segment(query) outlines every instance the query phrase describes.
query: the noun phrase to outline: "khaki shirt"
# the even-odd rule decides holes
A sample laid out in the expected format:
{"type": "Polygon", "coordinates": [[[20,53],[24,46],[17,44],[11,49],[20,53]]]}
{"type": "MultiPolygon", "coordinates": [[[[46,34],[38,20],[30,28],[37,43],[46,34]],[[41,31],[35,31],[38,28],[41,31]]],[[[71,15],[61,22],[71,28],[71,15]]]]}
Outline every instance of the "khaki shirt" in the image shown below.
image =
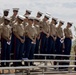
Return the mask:
{"type": "Polygon", "coordinates": [[[42,30],[43,30],[47,33],[51,32],[50,31],[50,27],[48,23],[43,21],[41,24],[41,26],[42,30]]]}
{"type": "Polygon", "coordinates": [[[21,23],[25,26],[29,24],[26,22],[21,23]]]}
{"type": "Polygon", "coordinates": [[[40,21],[37,26],[39,26],[39,30],[41,33],[42,27],[42,21],[40,21]]]}
{"type": "Polygon", "coordinates": [[[50,35],[56,36],[57,30],[55,25],[51,24],[50,25],[50,35]]]}
{"type": "Polygon", "coordinates": [[[13,26],[13,32],[17,32],[19,36],[24,36],[25,30],[24,25],[22,24],[15,23],[13,26]]]}
{"type": "Polygon", "coordinates": [[[1,25],[4,21],[4,16],[0,18],[0,23],[1,25]]]}
{"type": "Polygon", "coordinates": [[[2,33],[3,24],[0,24],[0,38],[2,33]]]}
{"type": "Polygon", "coordinates": [[[37,35],[37,31],[34,25],[30,26],[31,25],[26,25],[25,28],[25,35],[26,33],[29,38],[32,37],[30,38],[35,39],[37,35]],[[28,36],[29,34],[30,36],[31,37],[28,36]]]}
{"type": "Polygon", "coordinates": [[[72,31],[70,29],[66,28],[64,30],[64,34],[66,38],[72,37],[72,31]]]}
{"type": "Polygon", "coordinates": [[[61,27],[57,27],[56,30],[57,28],[57,36],[61,38],[63,37],[63,31],[61,27]]]}
{"type": "Polygon", "coordinates": [[[11,32],[12,34],[11,26],[9,25],[4,25],[3,23],[2,32],[3,37],[10,38],[11,38],[11,32]]]}
{"type": "Polygon", "coordinates": [[[15,22],[16,20],[16,16],[13,15],[9,18],[11,19],[10,23],[11,27],[15,22]]]}
{"type": "Polygon", "coordinates": [[[35,25],[35,27],[37,31],[37,35],[41,34],[40,33],[40,26],[39,25],[35,25]]]}

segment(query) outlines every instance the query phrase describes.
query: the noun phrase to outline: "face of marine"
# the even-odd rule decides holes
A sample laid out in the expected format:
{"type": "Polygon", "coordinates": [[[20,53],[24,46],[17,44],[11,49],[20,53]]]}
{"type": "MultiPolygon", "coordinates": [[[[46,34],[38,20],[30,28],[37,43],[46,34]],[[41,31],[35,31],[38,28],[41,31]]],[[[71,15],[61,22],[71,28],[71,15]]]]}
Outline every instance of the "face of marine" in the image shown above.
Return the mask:
{"type": "Polygon", "coordinates": [[[38,23],[38,21],[34,20],[34,25],[37,25],[38,23]]]}
{"type": "Polygon", "coordinates": [[[71,25],[67,23],[67,28],[71,28],[72,25],[71,25]]]}
{"type": "Polygon", "coordinates": [[[8,11],[4,11],[4,16],[8,16],[9,12],[8,11]]]}
{"type": "Polygon", "coordinates": [[[59,24],[60,27],[63,26],[63,25],[60,21],[59,24]]]}
{"type": "Polygon", "coordinates": [[[18,23],[20,24],[24,21],[18,18],[17,19],[18,23]]]}
{"type": "Polygon", "coordinates": [[[56,21],[54,20],[51,21],[52,24],[56,24],[56,21]]]}
{"type": "Polygon", "coordinates": [[[31,25],[33,24],[33,20],[30,20],[29,18],[29,23],[28,21],[29,25],[31,25]]]}
{"type": "Polygon", "coordinates": [[[48,20],[45,16],[43,20],[43,21],[47,21],[48,20]]]}
{"type": "Polygon", "coordinates": [[[28,22],[28,18],[26,18],[25,17],[24,22],[28,22]]]}
{"type": "Polygon", "coordinates": [[[14,10],[13,13],[13,14],[15,17],[18,13],[19,12],[14,10]]]}
{"type": "Polygon", "coordinates": [[[43,15],[41,15],[38,13],[37,12],[37,17],[39,18],[43,15]]]}
{"type": "Polygon", "coordinates": [[[25,15],[30,15],[32,13],[30,13],[26,11],[25,15]]]}

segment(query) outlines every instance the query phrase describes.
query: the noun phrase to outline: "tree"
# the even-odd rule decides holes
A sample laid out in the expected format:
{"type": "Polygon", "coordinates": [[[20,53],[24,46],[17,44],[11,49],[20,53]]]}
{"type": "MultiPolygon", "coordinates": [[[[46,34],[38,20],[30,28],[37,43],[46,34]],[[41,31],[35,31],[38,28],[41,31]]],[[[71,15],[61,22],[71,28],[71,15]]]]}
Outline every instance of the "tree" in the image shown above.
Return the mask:
{"type": "Polygon", "coordinates": [[[74,36],[75,40],[73,42],[73,46],[76,46],[76,27],[74,25],[75,35],[74,36]]]}

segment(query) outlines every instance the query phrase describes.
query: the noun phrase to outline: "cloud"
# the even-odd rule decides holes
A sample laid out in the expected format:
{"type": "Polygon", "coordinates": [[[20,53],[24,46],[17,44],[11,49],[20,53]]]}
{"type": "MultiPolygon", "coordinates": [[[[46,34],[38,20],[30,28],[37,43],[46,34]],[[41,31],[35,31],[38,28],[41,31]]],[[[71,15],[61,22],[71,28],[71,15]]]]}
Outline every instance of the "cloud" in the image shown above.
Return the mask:
{"type": "Polygon", "coordinates": [[[63,3],[63,6],[67,8],[71,8],[69,9],[74,8],[72,9],[76,8],[76,2],[71,2],[73,3],[63,3]]]}
{"type": "Polygon", "coordinates": [[[74,26],[76,24],[76,20],[75,22],[76,16],[76,0],[0,0],[0,12],[1,12],[4,10],[2,9],[9,8],[11,9],[10,11],[10,15],[12,15],[12,9],[14,7],[19,7],[20,9],[19,14],[24,14],[26,9],[29,9],[33,11],[32,14],[34,17],[36,15],[37,11],[43,11],[41,12],[46,13],[47,12],[51,14],[51,17],[56,17],[60,20],[64,20],[67,24],[67,21],[71,21],[74,22],[74,26]]]}

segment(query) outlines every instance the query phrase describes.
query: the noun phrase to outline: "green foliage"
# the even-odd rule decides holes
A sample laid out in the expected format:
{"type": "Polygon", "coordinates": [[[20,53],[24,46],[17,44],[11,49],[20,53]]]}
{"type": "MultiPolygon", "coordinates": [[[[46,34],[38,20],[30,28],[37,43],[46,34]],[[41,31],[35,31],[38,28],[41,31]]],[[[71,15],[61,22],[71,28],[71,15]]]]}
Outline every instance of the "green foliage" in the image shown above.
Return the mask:
{"type": "Polygon", "coordinates": [[[76,37],[76,27],[74,25],[75,35],[76,37]]]}
{"type": "Polygon", "coordinates": [[[73,42],[73,48],[76,44],[76,27],[74,26],[75,35],[74,36],[75,40],[73,42]]]}

